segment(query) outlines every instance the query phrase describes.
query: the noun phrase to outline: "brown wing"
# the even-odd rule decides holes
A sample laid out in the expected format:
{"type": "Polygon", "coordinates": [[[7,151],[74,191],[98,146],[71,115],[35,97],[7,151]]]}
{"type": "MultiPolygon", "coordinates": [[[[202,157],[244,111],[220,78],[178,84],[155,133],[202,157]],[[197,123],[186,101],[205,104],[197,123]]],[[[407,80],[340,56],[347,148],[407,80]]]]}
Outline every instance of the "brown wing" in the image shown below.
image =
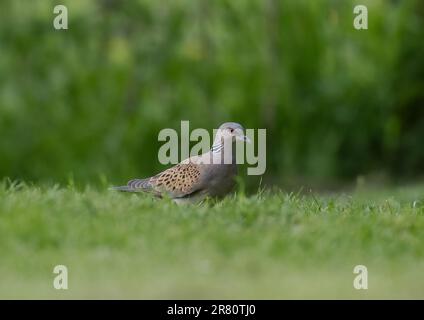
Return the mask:
{"type": "Polygon", "coordinates": [[[173,197],[182,197],[196,191],[199,186],[199,182],[201,173],[199,167],[199,165],[191,163],[185,164],[179,164],[173,167],[168,169],[157,175],[149,179],[149,181],[152,186],[154,190],[160,193],[166,193],[173,197]]]}

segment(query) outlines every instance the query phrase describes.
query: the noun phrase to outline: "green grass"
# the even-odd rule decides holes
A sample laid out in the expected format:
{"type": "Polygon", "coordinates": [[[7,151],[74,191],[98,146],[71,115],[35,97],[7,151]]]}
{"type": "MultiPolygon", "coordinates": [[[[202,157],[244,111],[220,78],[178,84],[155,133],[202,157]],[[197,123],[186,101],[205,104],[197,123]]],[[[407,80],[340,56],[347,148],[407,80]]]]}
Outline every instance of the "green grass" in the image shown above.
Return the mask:
{"type": "Polygon", "coordinates": [[[156,201],[147,197],[91,189],[77,190],[73,188],[8,186],[4,182],[0,187],[0,298],[262,298],[278,299],[291,298],[424,298],[424,189],[420,187],[399,188],[388,190],[358,190],[348,194],[321,195],[309,193],[301,195],[276,191],[264,192],[249,197],[238,195],[217,203],[210,203],[199,206],[177,206],[168,201],[156,201]],[[67,265],[69,272],[69,291],[53,290],[53,267],[59,264],[67,265]],[[353,267],[359,264],[368,266],[369,290],[358,290],[353,289],[353,267]]]}

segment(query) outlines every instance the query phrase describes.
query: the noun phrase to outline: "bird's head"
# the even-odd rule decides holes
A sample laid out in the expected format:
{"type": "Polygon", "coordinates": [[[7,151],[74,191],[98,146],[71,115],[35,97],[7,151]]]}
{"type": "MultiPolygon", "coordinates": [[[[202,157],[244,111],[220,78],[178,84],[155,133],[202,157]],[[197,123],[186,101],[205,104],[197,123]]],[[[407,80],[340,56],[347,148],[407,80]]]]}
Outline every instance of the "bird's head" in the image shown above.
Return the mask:
{"type": "Polygon", "coordinates": [[[241,141],[251,143],[250,139],[246,136],[245,137],[244,129],[239,123],[231,122],[227,122],[223,124],[222,124],[217,131],[215,139],[215,141],[223,142],[226,141],[230,141],[234,142],[238,140],[241,141]]]}

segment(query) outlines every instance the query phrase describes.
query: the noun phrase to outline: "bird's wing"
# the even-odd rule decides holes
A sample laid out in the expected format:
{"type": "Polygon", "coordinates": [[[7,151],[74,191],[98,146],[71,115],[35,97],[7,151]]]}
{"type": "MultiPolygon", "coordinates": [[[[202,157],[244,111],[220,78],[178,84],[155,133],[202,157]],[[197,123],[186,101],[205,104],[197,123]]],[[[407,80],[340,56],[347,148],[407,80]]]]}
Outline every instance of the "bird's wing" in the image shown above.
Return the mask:
{"type": "Polygon", "coordinates": [[[199,165],[194,163],[188,162],[190,163],[181,163],[162,172],[150,178],[142,179],[136,179],[129,181],[127,185],[128,191],[137,192],[141,191],[150,192],[158,196],[167,195],[173,198],[179,198],[187,196],[201,189],[200,179],[201,175],[201,169],[199,165]]]}

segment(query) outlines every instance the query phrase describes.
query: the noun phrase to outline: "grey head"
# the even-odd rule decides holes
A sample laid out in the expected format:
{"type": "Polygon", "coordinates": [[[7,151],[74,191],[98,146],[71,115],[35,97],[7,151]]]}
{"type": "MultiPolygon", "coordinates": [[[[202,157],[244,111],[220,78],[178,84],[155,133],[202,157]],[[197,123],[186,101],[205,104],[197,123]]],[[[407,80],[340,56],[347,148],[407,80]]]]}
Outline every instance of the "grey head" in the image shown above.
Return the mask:
{"type": "Polygon", "coordinates": [[[246,136],[245,135],[245,131],[242,125],[238,123],[234,122],[226,122],[221,125],[218,129],[215,138],[215,143],[213,144],[221,144],[225,141],[230,141],[234,142],[238,140],[238,141],[249,142],[250,144],[250,139],[246,136]]]}

